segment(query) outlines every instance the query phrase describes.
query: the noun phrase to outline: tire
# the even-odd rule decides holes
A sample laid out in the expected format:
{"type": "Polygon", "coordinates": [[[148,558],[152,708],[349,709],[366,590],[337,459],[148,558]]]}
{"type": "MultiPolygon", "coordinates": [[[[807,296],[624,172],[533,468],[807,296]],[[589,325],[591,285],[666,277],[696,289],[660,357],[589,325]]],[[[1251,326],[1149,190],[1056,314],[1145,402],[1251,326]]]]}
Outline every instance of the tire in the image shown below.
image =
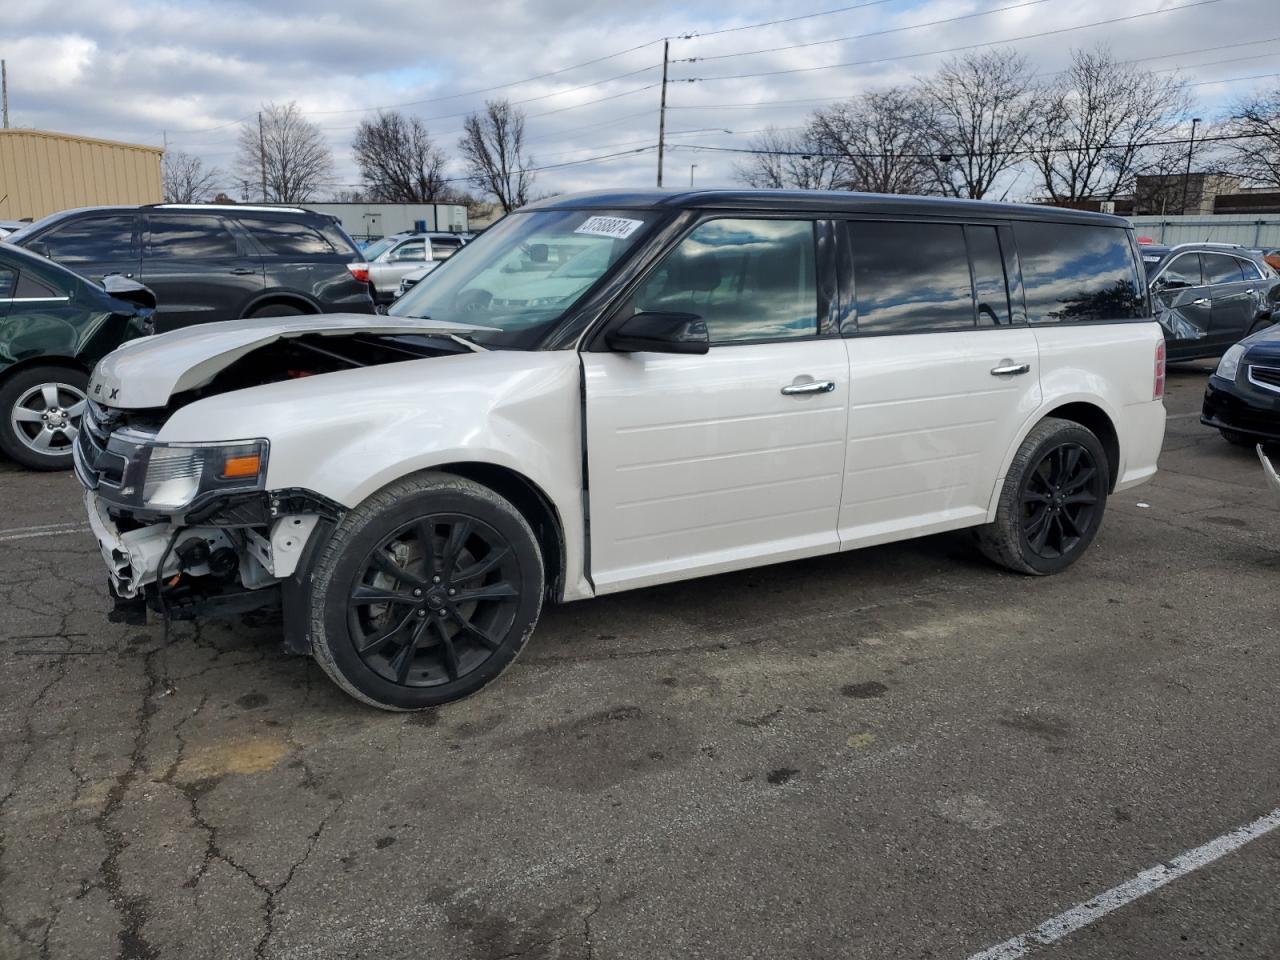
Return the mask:
{"type": "Polygon", "coordinates": [[[248,315],[249,319],[295,316],[304,315],[311,312],[289,304],[269,304],[254,310],[248,315]]]}
{"type": "Polygon", "coordinates": [[[1041,576],[1056,573],[1070,566],[1084,553],[1100,528],[1111,483],[1109,465],[1102,445],[1091,431],[1075,422],[1048,417],[1030,431],[1013,458],[1000,495],[995,520],[974,531],[980,551],[992,561],[1018,573],[1041,576]]]}
{"type": "Polygon", "coordinates": [[[537,623],[544,591],[543,560],[534,533],[518,509],[495,492],[468,479],[430,471],[402,479],[377,492],[343,518],[311,570],[310,615],[313,653],[320,666],[341,689],[366,704],[390,711],[422,710],[469,696],[496,679],[519,655],[537,623]],[[430,531],[431,555],[428,559],[426,531],[430,531]]]}
{"type": "Polygon", "coordinates": [[[4,380],[0,387],[0,450],[22,466],[38,470],[69,470],[72,464],[71,451],[79,428],[88,380],[87,374],[74,368],[50,365],[41,365],[23,369],[4,380]]]}
{"type": "Polygon", "coordinates": [[[1256,442],[1248,436],[1233,430],[1225,429],[1220,428],[1220,434],[1230,445],[1247,448],[1251,448],[1255,446],[1256,442]]]}

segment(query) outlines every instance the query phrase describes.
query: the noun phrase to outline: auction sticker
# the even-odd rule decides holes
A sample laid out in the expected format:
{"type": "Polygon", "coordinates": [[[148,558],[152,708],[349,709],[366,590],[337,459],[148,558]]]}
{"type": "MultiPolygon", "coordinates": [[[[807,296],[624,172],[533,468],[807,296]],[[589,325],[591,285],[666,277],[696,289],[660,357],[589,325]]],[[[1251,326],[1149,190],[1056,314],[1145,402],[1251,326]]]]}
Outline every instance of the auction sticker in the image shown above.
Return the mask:
{"type": "Polygon", "coordinates": [[[574,232],[580,234],[607,237],[620,240],[628,238],[638,228],[643,225],[643,221],[625,218],[602,216],[591,216],[582,223],[574,232]]]}

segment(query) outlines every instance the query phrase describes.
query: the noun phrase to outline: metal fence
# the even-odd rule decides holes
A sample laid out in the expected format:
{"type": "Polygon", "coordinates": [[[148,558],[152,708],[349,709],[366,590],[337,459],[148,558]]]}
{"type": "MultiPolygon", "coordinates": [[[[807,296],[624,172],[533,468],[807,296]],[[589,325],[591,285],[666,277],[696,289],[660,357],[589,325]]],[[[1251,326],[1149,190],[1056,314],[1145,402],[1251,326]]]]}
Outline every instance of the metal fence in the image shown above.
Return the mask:
{"type": "Polygon", "coordinates": [[[1180,243],[1209,241],[1214,242],[1235,243],[1254,248],[1280,248],[1280,215],[1259,215],[1176,216],[1172,217],[1150,216],[1129,217],[1139,236],[1150,237],[1158,243],[1171,245],[1180,243]]]}

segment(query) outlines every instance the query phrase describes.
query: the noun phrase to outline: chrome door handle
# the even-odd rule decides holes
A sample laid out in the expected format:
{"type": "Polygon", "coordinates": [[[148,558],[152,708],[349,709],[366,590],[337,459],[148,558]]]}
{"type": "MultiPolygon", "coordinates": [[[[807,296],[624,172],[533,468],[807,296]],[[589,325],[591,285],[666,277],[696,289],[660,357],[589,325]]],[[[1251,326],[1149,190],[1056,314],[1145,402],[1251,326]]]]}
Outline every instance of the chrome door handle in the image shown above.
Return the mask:
{"type": "Polygon", "coordinates": [[[812,381],[792,384],[781,388],[781,394],[786,395],[801,395],[833,392],[835,388],[834,381],[827,380],[823,381],[812,381]]]}
{"type": "Polygon", "coordinates": [[[990,373],[994,376],[1019,375],[1030,372],[1030,363],[1014,363],[1012,360],[1006,359],[1001,361],[999,365],[991,369],[990,373]]]}
{"type": "Polygon", "coordinates": [[[1192,305],[1201,306],[1208,306],[1211,302],[1210,298],[1199,298],[1193,301],[1192,300],[1192,305]]]}

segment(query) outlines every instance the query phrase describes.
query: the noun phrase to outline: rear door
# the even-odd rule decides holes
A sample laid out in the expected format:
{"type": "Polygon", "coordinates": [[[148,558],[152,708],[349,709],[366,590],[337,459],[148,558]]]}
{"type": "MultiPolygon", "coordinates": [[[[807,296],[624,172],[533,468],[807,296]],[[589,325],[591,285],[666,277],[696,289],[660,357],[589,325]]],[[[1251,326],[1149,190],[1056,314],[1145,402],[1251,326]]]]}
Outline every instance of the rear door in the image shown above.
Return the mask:
{"type": "Polygon", "coordinates": [[[712,343],[707,355],[584,352],[591,570],[596,589],[601,593],[835,550],[849,384],[847,355],[830,319],[832,271],[824,268],[819,285],[817,232],[831,230],[826,221],[734,217],[709,219],[695,228],[648,276],[624,310],[692,313],[704,318],[712,343]]]}
{"type": "Polygon", "coordinates": [[[1201,256],[1205,282],[1208,287],[1211,301],[1211,316],[1210,337],[1214,343],[1220,346],[1229,346],[1245,336],[1254,319],[1254,302],[1250,283],[1246,281],[1240,262],[1236,257],[1225,254],[1203,252],[1201,256]]]}
{"type": "Polygon", "coordinates": [[[162,332],[199,323],[236,319],[244,315],[250,304],[264,289],[263,262],[251,247],[249,238],[223,218],[212,214],[160,211],[150,211],[145,216],[145,232],[141,279],[157,295],[156,330],[162,332]]]}
{"type": "Polygon", "coordinates": [[[133,279],[139,270],[138,215],[132,211],[94,213],[76,217],[58,224],[35,238],[50,258],[99,284],[107,274],[120,274],[133,279]]]}
{"type": "Polygon", "coordinates": [[[843,549],[974,524],[985,518],[1009,439],[1040,402],[1037,340],[1027,327],[1016,287],[1017,272],[1011,231],[1005,225],[947,222],[860,220],[844,223],[842,289],[847,316],[843,324],[850,364],[847,452],[838,533],[843,549]]]}

